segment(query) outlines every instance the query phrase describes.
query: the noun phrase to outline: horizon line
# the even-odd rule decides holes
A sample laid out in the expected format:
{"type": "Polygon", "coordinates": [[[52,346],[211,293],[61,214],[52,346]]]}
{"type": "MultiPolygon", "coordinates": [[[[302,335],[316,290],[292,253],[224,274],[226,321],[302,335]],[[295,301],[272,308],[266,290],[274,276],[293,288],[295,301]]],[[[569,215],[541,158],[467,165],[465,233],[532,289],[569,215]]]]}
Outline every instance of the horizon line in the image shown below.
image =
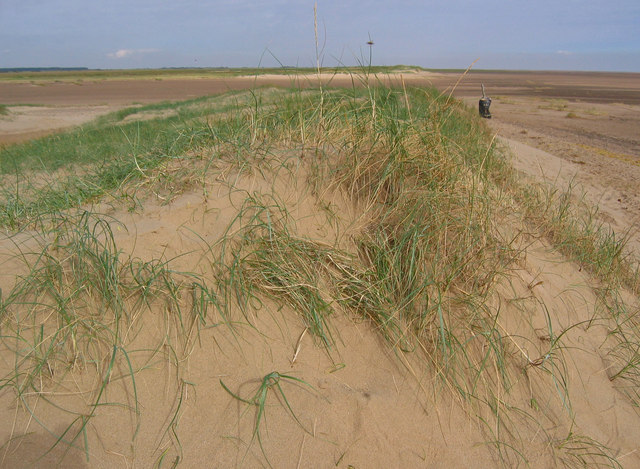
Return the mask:
{"type": "MultiPolygon", "coordinates": [[[[103,68],[94,68],[82,66],[58,66],[42,67],[36,66],[14,67],[0,67],[0,73],[47,72],[115,72],[120,71],[124,72],[141,71],[164,71],[215,70],[224,71],[247,70],[281,71],[286,72],[299,70],[317,73],[317,69],[313,67],[287,66],[265,67],[241,66],[222,66],[179,66],[145,67],[103,68]]],[[[479,68],[427,67],[416,65],[395,64],[397,65],[373,65],[369,68],[373,70],[401,68],[430,72],[482,72],[543,73],[603,73],[640,74],[640,71],[597,70],[556,69],[488,68],[479,68]]],[[[360,65],[349,66],[345,65],[323,67],[319,70],[348,70],[361,67],[360,65]]]]}

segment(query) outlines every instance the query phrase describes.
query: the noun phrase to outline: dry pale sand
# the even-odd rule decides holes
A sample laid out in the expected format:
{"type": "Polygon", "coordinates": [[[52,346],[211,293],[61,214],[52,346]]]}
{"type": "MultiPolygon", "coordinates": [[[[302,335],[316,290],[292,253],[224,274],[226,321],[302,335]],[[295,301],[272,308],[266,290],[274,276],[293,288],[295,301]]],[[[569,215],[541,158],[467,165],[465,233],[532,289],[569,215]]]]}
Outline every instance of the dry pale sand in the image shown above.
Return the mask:
{"type": "Polygon", "coordinates": [[[110,105],[89,106],[85,105],[67,106],[11,106],[8,115],[0,115],[0,143],[5,144],[18,143],[36,138],[84,124],[95,119],[100,116],[115,111],[121,107],[110,105]]]}
{"type": "MultiPolygon", "coordinates": [[[[93,399],[100,376],[93,367],[71,367],[71,372],[40,383],[41,395],[27,397],[39,420],[17,407],[12,392],[0,393],[0,442],[15,439],[0,452],[4,467],[152,467],[166,452],[165,463],[180,459],[185,467],[265,467],[265,455],[274,467],[379,467],[495,467],[496,459],[487,441],[491,434],[466,413],[467,409],[410,353],[393,353],[368,321],[336,316],[332,322],[337,344],[329,355],[305,331],[297,312],[266,300],[251,319],[255,327],[240,324],[235,334],[223,324],[202,331],[184,344],[166,320],[167,312],[159,308],[139,318],[135,328],[127,331],[134,368],[146,368],[135,376],[140,416],[137,420],[126,362],[120,363],[104,401],[131,405],[98,408],[87,432],[91,462],[87,464],[82,451],[59,445],[39,460],[35,459],[56,442],[49,431],[61,433],[75,416],[57,408],[80,409],[93,399]],[[281,380],[282,389],[299,423],[288,412],[282,398],[270,392],[260,431],[262,446],[252,437],[257,410],[233,398],[222,388],[221,381],[232,391],[247,399],[254,395],[262,378],[274,371],[304,379],[308,386],[281,380]],[[149,361],[149,351],[165,338],[166,344],[183,344],[183,355],[177,363],[171,356],[157,355],[149,361]]],[[[526,442],[524,455],[532,467],[555,467],[558,463],[547,446],[555,439],[559,441],[571,433],[606,444],[627,468],[640,466],[637,442],[640,437],[640,415],[609,376],[615,366],[608,356],[607,328],[597,325],[586,327],[595,312],[594,280],[540,240],[530,239],[528,249],[486,306],[500,313],[499,328],[510,340],[514,362],[523,368],[522,378],[512,384],[508,402],[530,411],[534,399],[545,412],[532,413],[539,422],[518,421],[518,440],[526,442]],[[563,408],[561,394],[542,365],[551,330],[560,331],[574,325],[563,338],[564,377],[571,400],[571,409],[563,408]]],[[[336,193],[332,198],[345,231],[339,234],[316,207],[315,198],[303,183],[304,173],[286,177],[234,176],[232,192],[228,179],[210,183],[206,199],[200,191],[187,191],[165,205],[149,199],[143,211],[134,214],[105,205],[94,208],[124,223],[114,234],[123,258],[170,259],[175,271],[206,271],[210,246],[218,240],[248,195],[278,193],[296,219],[297,235],[320,242],[349,244],[350,233],[359,230],[359,211],[336,193]]],[[[34,244],[26,234],[0,243],[0,261],[4,267],[0,285],[7,292],[21,268],[14,257],[17,242],[24,253],[34,244]]],[[[12,356],[0,360],[0,372],[3,376],[13,368],[12,356]]],[[[103,367],[112,352],[106,349],[103,367]]]]}
{"type": "MultiPolygon", "coordinates": [[[[99,407],[87,433],[91,459],[88,464],[82,451],[59,445],[38,459],[56,440],[45,428],[59,434],[74,417],[40,400],[37,421],[16,405],[13,393],[0,391],[0,467],[151,467],[165,454],[163,467],[169,467],[180,456],[183,467],[266,467],[265,454],[274,468],[496,467],[495,454],[486,443],[492,429],[478,424],[449,390],[439,388],[431,371],[415,362],[410,354],[393,354],[368,322],[336,316],[337,345],[331,356],[316,345],[291,307],[280,308],[266,300],[253,328],[242,326],[239,338],[224,326],[202,330],[198,339],[185,344],[183,361],[177,363],[171,358],[154,359],[138,376],[136,392],[141,405],[139,421],[130,407],[99,407]],[[281,380],[282,388],[299,422],[294,421],[282,398],[270,393],[261,431],[261,446],[252,436],[256,410],[232,398],[221,386],[221,380],[231,390],[248,399],[254,394],[262,377],[274,370],[304,379],[311,387],[281,380]]],[[[640,467],[640,414],[610,378],[614,365],[607,354],[611,347],[605,326],[586,326],[596,313],[595,280],[576,265],[552,250],[543,240],[531,238],[527,252],[486,307],[500,312],[500,327],[510,339],[515,359],[522,367],[521,380],[512,384],[511,403],[530,410],[535,402],[544,403],[545,412],[535,413],[539,426],[519,421],[517,438],[527,443],[524,455],[532,468],[558,466],[540,429],[559,441],[570,433],[606,444],[625,468],[640,467]],[[539,366],[548,347],[549,321],[556,332],[578,323],[564,337],[563,355],[571,408],[564,408],[552,377],[539,366]]],[[[580,183],[590,201],[600,206],[603,218],[617,229],[630,230],[632,246],[638,246],[639,201],[638,103],[555,102],[555,91],[548,98],[521,94],[522,86],[494,100],[491,125],[501,142],[513,151],[515,167],[532,177],[565,185],[574,178],[580,183]]],[[[349,230],[358,230],[358,208],[350,205],[337,193],[330,197],[346,230],[338,233],[317,208],[309,188],[297,183],[293,180],[255,176],[233,179],[233,192],[227,179],[210,182],[207,198],[199,191],[186,191],[167,204],[149,199],[140,213],[132,214],[118,208],[98,207],[123,223],[115,238],[124,255],[145,259],[171,259],[174,270],[194,271],[207,266],[207,243],[213,245],[233,218],[247,193],[278,193],[296,219],[298,235],[322,242],[349,244],[349,230]]],[[[41,384],[45,396],[58,405],[75,410],[91,400],[99,374],[88,366],[41,384]]],[[[168,332],[164,311],[158,310],[155,317],[145,316],[131,334],[132,349],[147,350],[168,332]]],[[[17,243],[27,252],[32,242],[26,236],[0,241],[0,287],[7,292],[20,270],[14,258],[17,243]]],[[[110,385],[106,400],[133,405],[132,390],[124,367],[116,371],[121,378],[110,385]]],[[[531,79],[558,80],[554,90],[571,87],[572,75],[537,75],[531,79]]],[[[23,108],[12,108],[8,120],[0,120],[0,134],[8,135],[9,124],[23,108]]],[[[579,89],[599,89],[599,74],[594,88],[586,75],[580,77],[579,89]]],[[[0,374],[12,368],[12,357],[0,357],[0,374]]],[[[135,366],[144,366],[146,354],[134,358],[135,366]]],[[[493,79],[522,80],[521,73],[493,79]]],[[[86,112],[107,112],[105,107],[95,107],[86,112]]],[[[70,108],[52,107],[51,113],[70,108]]],[[[105,101],[101,106],[122,105],[105,101]]]]}

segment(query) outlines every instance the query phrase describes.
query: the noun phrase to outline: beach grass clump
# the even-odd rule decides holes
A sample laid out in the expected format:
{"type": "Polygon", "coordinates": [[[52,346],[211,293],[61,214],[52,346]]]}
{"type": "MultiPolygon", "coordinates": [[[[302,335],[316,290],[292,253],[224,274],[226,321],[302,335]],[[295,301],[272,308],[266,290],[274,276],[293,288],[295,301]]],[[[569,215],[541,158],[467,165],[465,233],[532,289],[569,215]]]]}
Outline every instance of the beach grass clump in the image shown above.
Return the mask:
{"type": "MultiPolygon", "coordinates": [[[[522,404],[506,398],[522,371],[511,340],[499,325],[498,313],[489,307],[497,282],[504,277],[519,254],[514,236],[500,226],[505,198],[500,186],[513,177],[511,168],[495,146],[491,136],[462,105],[433,91],[376,89],[361,90],[309,92],[246,112],[241,123],[224,131],[243,143],[242,155],[219,153],[219,157],[237,169],[273,181],[282,176],[291,184],[298,184],[301,173],[320,206],[329,206],[330,193],[342,193],[357,212],[358,229],[351,231],[348,241],[310,239],[297,234],[296,222],[283,201],[269,193],[261,198],[249,193],[239,209],[240,214],[227,228],[215,264],[222,269],[217,277],[227,282],[218,296],[238,303],[248,321],[261,310],[254,307],[264,297],[299,314],[303,325],[331,355],[340,332],[333,329],[331,317],[339,313],[368,320],[398,353],[420,356],[446,389],[450,389],[484,421],[491,432],[501,429],[492,439],[500,459],[507,462],[526,460],[524,447],[505,436],[522,422],[508,411],[522,404]],[[291,166],[282,165],[281,155],[288,155],[291,166]]],[[[561,353],[548,353],[543,369],[562,386],[566,374],[561,353]]],[[[560,337],[553,347],[560,349],[560,337]]]]}
{"type": "MultiPolygon", "coordinates": [[[[350,248],[338,247],[299,237],[290,218],[282,215],[282,207],[260,205],[260,216],[243,225],[245,230],[229,229],[243,238],[232,249],[235,282],[243,305],[251,305],[251,295],[264,295],[301,313],[305,325],[329,351],[335,334],[329,318],[339,310],[369,320],[400,353],[420,352],[444,383],[470,405],[487,426],[500,459],[509,464],[527,459],[527,449],[507,434],[532,425],[531,435],[540,431],[522,403],[508,400],[509,391],[521,385],[522,366],[515,342],[500,324],[499,313],[489,306],[499,280],[506,278],[519,253],[519,233],[526,231],[525,224],[510,231],[501,226],[513,204],[508,186],[515,181],[514,171],[497,149],[489,132],[460,103],[426,90],[391,90],[385,87],[363,90],[307,92],[277,102],[264,109],[258,106],[243,117],[248,134],[236,133],[235,138],[244,144],[244,158],[229,161],[268,177],[283,149],[300,151],[297,164],[306,168],[311,192],[320,198],[332,191],[341,191],[360,212],[361,229],[351,234],[350,248]]],[[[625,264],[619,247],[602,237],[603,232],[554,205],[554,209],[525,212],[542,216],[528,222],[555,243],[565,242],[584,256],[606,256],[608,264],[599,259],[601,278],[611,280],[610,272],[620,272],[625,264]],[[552,227],[562,226],[566,234],[555,239],[552,227]]],[[[556,388],[561,407],[571,414],[567,366],[563,353],[567,330],[551,334],[550,348],[525,364],[540,369],[551,387],[556,388]]],[[[608,462],[606,450],[597,451],[608,462]]]]}
{"type": "MultiPolygon", "coordinates": [[[[68,132],[40,138],[0,149],[0,177],[2,181],[0,208],[0,224],[13,230],[38,222],[40,216],[99,201],[103,197],[127,186],[126,196],[131,197],[140,181],[159,180],[168,174],[163,169],[175,162],[195,159],[202,148],[210,145],[212,138],[212,126],[202,123],[207,116],[219,114],[244,107],[251,94],[232,93],[220,101],[205,97],[183,102],[131,107],[102,117],[91,123],[68,132]],[[171,111],[169,116],[130,121],[125,118],[160,110],[171,111]]],[[[241,142],[231,141],[239,146],[241,142]]]]}
{"type": "MultiPolygon", "coordinates": [[[[225,279],[225,289],[232,292],[235,301],[245,313],[245,317],[250,320],[250,305],[255,304],[252,300],[260,293],[279,303],[283,303],[301,315],[304,326],[330,354],[335,344],[337,331],[332,327],[330,318],[340,307],[358,317],[369,319],[391,343],[399,344],[407,341],[400,318],[393,312],[397,309],[390,300],[375,287],[378,280],[369,269],[353,254],[330,244],[301,237],[295,234],[295,224],[285,208],[272,199],[265,200],[247,197],[241,211],[242,217],[237,218],[227,231],[235,234],[224,242],[220,261],[216,264],[223,267],[218,277],[225,279]],[[227,250],[229,260],[225,260],[227,250]]],[[[230,298],[229,293],[222,293],[221,297],[230,298]]]]}
{"type": "MultiPolygon", "coordinates": [[[[140,410],[137,395],[136,373],[153,359],[162,359],[170,349],[172,354],[181,353],[189,339],[195,317],[188,314],[183,292],[189,284],[183,275],[172,270],[161,260],[144,261],[127,256],[117,246],[113,231],[119,222],[101,215],[81,210],[74,213],[58,213],[52,215],[42,236],[27,237],[12,260],[16,265],[15,285],[0,296],[0,341],[3,355],[12,357],[12,366],[3,370],[0,380],[0,391],[13,391],[18,402],[51,434],[59,435],[56,443],[83,449],[88,457],[89,451],[87,436],[89,424],[99,406],[118,406],[132,413],[138,426],[140,410]],[[173,314],[165,316],[166,344],[163,348],[137,341],[139,334],[149,319],[145,314],[162,307],[173,314]],[[67,428],[60,434],[48,426],[54,423],[39,420],[39,414],[45,406],[52,406],[62,411],[58,424],[67,428]],[[110,400],[114,394],[106,390],[111,386],[122,387],[134,398],[127,404],[110,400]],[[72,405],[65,401],[63,391],[73,384],[88,398],[79,400],[72,405]],[[171,337],[182,337],[174,342],[171,337]]],[[[137,432],[137,427],[131,432],[134,439],[137,432]]]]}
{"type": "Polygon", "coordinates": [[[567,468],[576,467],[596,467],[618,469],[622,469],[623,465],[617,460],[611,449],[594,439],[584,435],[576,434],[572,432],[565,438],[559,441],[555,442],[554,449],[557,463],[567,468]]]}
{"type": "Polygon", "coordinates": [[[271,467],[262,442],[261,431],[261,424],[266,417],[265,413],[268,396],[275,393],[277,397],[297,424],[307,433],[312,434],[302,423],[296,415],[281,385],[287,383],[302,385],[313,389],[308,383],[297,377],[290,375],[273,371],[264,376],[261,380],[257,390],[251,398],[244,398],[233,392],[226,386],[222,380],[219,381],[222,388],[235,399],[247,405],[256,407],[255,412],[255,422],[251,439],[247,446],[247,450],[245,458],[253,442],[256,438],[268,464],[271,467]]]}
{"type": "MultiPolygon", "coordinates": [[[[328,350],[334,342],[329,317],[339,308],[355,316],[369,319],[389,342],[403,351],[422,349],[445,379],[463,380],[455,385],[466,398],[476,378],[459,373],[458,360],[472,363],[470,342],[477,343],[484,356],[475,372],[484,373],[492,362],[502,366],[506,349],[489,313],[483,305],[497,280],[516,253],[496,227],[496,210],[500,198],[494,182],[508,177],[509,167],[498,153],[486,129],[469,118],[469,111],[448,97],[426,90],[396,90],[378,88],[369,90],[325,91],[321,99],[318,93],[296,94],[243,117],[256,124],[230,127],[217,135],[232,135],[249,149],[269,141],[269,152],[249,151],[245,155],[258,155],[251,162],[252,171],[270,175],[274,157],[281,148],[298,148],[302,154],[299,164],[308,167],[308,183],[317,194],[340,190],[360,210],[364,228],[353,234],[350,251],[297,236],[294,223],[280,204],[250,198],[226,233],[233,233],[234,242],[226,245],[217,265],[233,266],[228,275],[240,305],[252,305],[250,298],[260,292],[302,314],[304,324],[328,350]]],[[[220,154],[243,169],[245,162],[220,154]]]]}
{"type": "Polygon", "coordinates": [[[576,196],[577,191],[572,184],[565,192],[543,184],[532,184],[525,186],[516,184],[515,198],[519,201],[528,222],[538,230],[561,252],[579,264],[607,285],[614,287],[624,287],[635,293],[640,292],[640,261],[636,255],[627,248],[631,231],[620,233],[616,232],[598,216],[598,209],[584,202],[584,197],[576,196]]]}
{"type": "Polygon", "coordinates": [[[611,319],[606,341],[607,359],[610,366],[607,370],[607,376],[620,392],[626,395],[636,407],[640,407],[640,323],[638,314],[640,310],[640,302],[630,300],[620,289],[612,288],[604,288],[599,291],[598,300],[599,314],[603,317],[611,319]]]}

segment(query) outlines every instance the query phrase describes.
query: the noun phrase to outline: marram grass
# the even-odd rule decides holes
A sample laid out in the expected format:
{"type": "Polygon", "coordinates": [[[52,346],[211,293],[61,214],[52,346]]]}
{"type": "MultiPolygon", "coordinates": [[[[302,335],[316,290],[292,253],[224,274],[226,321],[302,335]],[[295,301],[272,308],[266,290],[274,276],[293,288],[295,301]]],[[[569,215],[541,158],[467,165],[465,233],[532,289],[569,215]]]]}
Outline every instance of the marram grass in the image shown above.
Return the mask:
{"type": "MultiPolygon", "coordinates": [[[[369,322],[401,359],[411,354],[435,378],[437,392],[451,392],[483,426],[498,461],[507,467],[528,463],[528,444],[519,433],[534,435],[567,466],[581,462],[618,467],[605,445],[574,432],[560,440],[537,426],[534,410],[542,404],[532,395],[526,406],[509,397],[527,373],[539,372],[556,393],[567,415],[571,414],[563,340],[567,331],[554,331],[549,320],[547,348],[523,365],[513,340],[500,325],[500,312],[489,305],[521,254],[520,228],[504,229],[508,216],[520,214],[522,225],[555,243],[611,286],[602,302],[616,322],[614,355],[621,363],[611,379],[638,387],[637,329],[613,292],[634,279],[619,239],[577,217],[566,201],[522,186],[484,124],[459,102],[432,89],[394,89],[378,86],[372,75],[364,87],[341,90],[260,90],[121,111],[83,129],[2,150],[0,221],[11,236],[34,236],[34,248],[18,255],[24,266],[13,287],[0,296],[2,352],[15,355],[13,370],[0,378],[0,392],[11,392],[29,409],[43,382],[72,374],[78,366],[95,368],[97,386],[91,402],[78,421],[75,414],[58,442],[82,448],[89,454],[86,432],[97,406],[104,404],[116,369],[127,371],[117,379],[135,395],[127,410],[142,420],[145,411],[137,399],[137,379],[150,361],[161,359],[175,366],[178,404],[165,429],[179,464],[182,452],[177,430],[183,393],[190,384],[180,378],[179,369],[203,328],[225,325],[238,338],[242,333],[239,324],[253,324],[266,300],[296,312],[301,324],[333,359],[340,334],[332,319],[338,313],[369,322]],[[112,232],[118,221],[86,209],[93,203],[107,201],[115,206],[135,199],[132,211],[143,211],[145,197],[170,198],[179,191],[196,190],[208,199],[213,181],[224,181],[233,197],[244,194],[220,240],[195,232],[202,245],[202,263],[189,273],[174,271],[170,259],[133,259],[119,248],[112,232]],[[348,233],[347,239],[314,239],[300,234],[293,212],[277,193],[277,183],[305,187],[329,225],[348,233]],[[146,315],[162,310],[165,334],[154,347],[141,351],[133,345],[146,315]],[[331,206],[330,194],[341,194],[359,213],[357,229],[341,225],[345,219],[331,206]],[[243,177],[272,183],[254,192],[236,187],[243,177]],[[147,111],[167,112],[167,116],[132,122],[124,121],[147,111]]],[[[251,441],[263,443],[260,429],[267,397],[273,390],[296,421],[281,383],[306,383],[303,378],[273,371],[264,375],[255,396],[246,399],[219,382],[230,397],[257,408],[251,441]]],[[[159,466],[168,453],[159,451],[159,466]]]]}

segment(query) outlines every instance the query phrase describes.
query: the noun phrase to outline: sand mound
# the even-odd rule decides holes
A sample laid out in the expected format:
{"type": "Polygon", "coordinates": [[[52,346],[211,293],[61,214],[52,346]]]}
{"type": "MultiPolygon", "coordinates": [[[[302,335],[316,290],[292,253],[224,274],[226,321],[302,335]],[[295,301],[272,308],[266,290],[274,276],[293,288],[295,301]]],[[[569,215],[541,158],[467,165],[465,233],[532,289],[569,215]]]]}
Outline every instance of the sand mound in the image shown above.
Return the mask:
{"type": "MultiPolygon", "coordinates": [[[[639,301],[622,283],[615,286],[558,252],[515,195],[499,185],[511,174],[478,121],[446,133],[442,128],[466,112],[445,99],[426,103],[446,120],[413,125],[411,109],[402,109],[404,118],[377,123],[384,106],[365,107],[360,100],[335,102],[349,111],[361,105],[375,125],[340,121],[342,114],[311,113],[322,125],[284,128],[275,145],[264,144],[280,125],[270,107],[263,122],[248,111],[240,116],[251,123],[245,146],[221,137],[208,147],[194,148],[187,161],[173,161],[143,172],[131,190],[140,208],[129,211],[115,196],[94,206],[52,214],[22,232],[0,239],[3,320],[0,359],[1,462],[6,467],[176,467],[382,467],[583,467],[640,465],[637,354],[632,347],[639,301]],[[466,142],[475,131],[483,145],[473,154],[466,142]]],[[[409,101],[405,93],[396,101],[387,96],[394,110],[409,101]]]]}

